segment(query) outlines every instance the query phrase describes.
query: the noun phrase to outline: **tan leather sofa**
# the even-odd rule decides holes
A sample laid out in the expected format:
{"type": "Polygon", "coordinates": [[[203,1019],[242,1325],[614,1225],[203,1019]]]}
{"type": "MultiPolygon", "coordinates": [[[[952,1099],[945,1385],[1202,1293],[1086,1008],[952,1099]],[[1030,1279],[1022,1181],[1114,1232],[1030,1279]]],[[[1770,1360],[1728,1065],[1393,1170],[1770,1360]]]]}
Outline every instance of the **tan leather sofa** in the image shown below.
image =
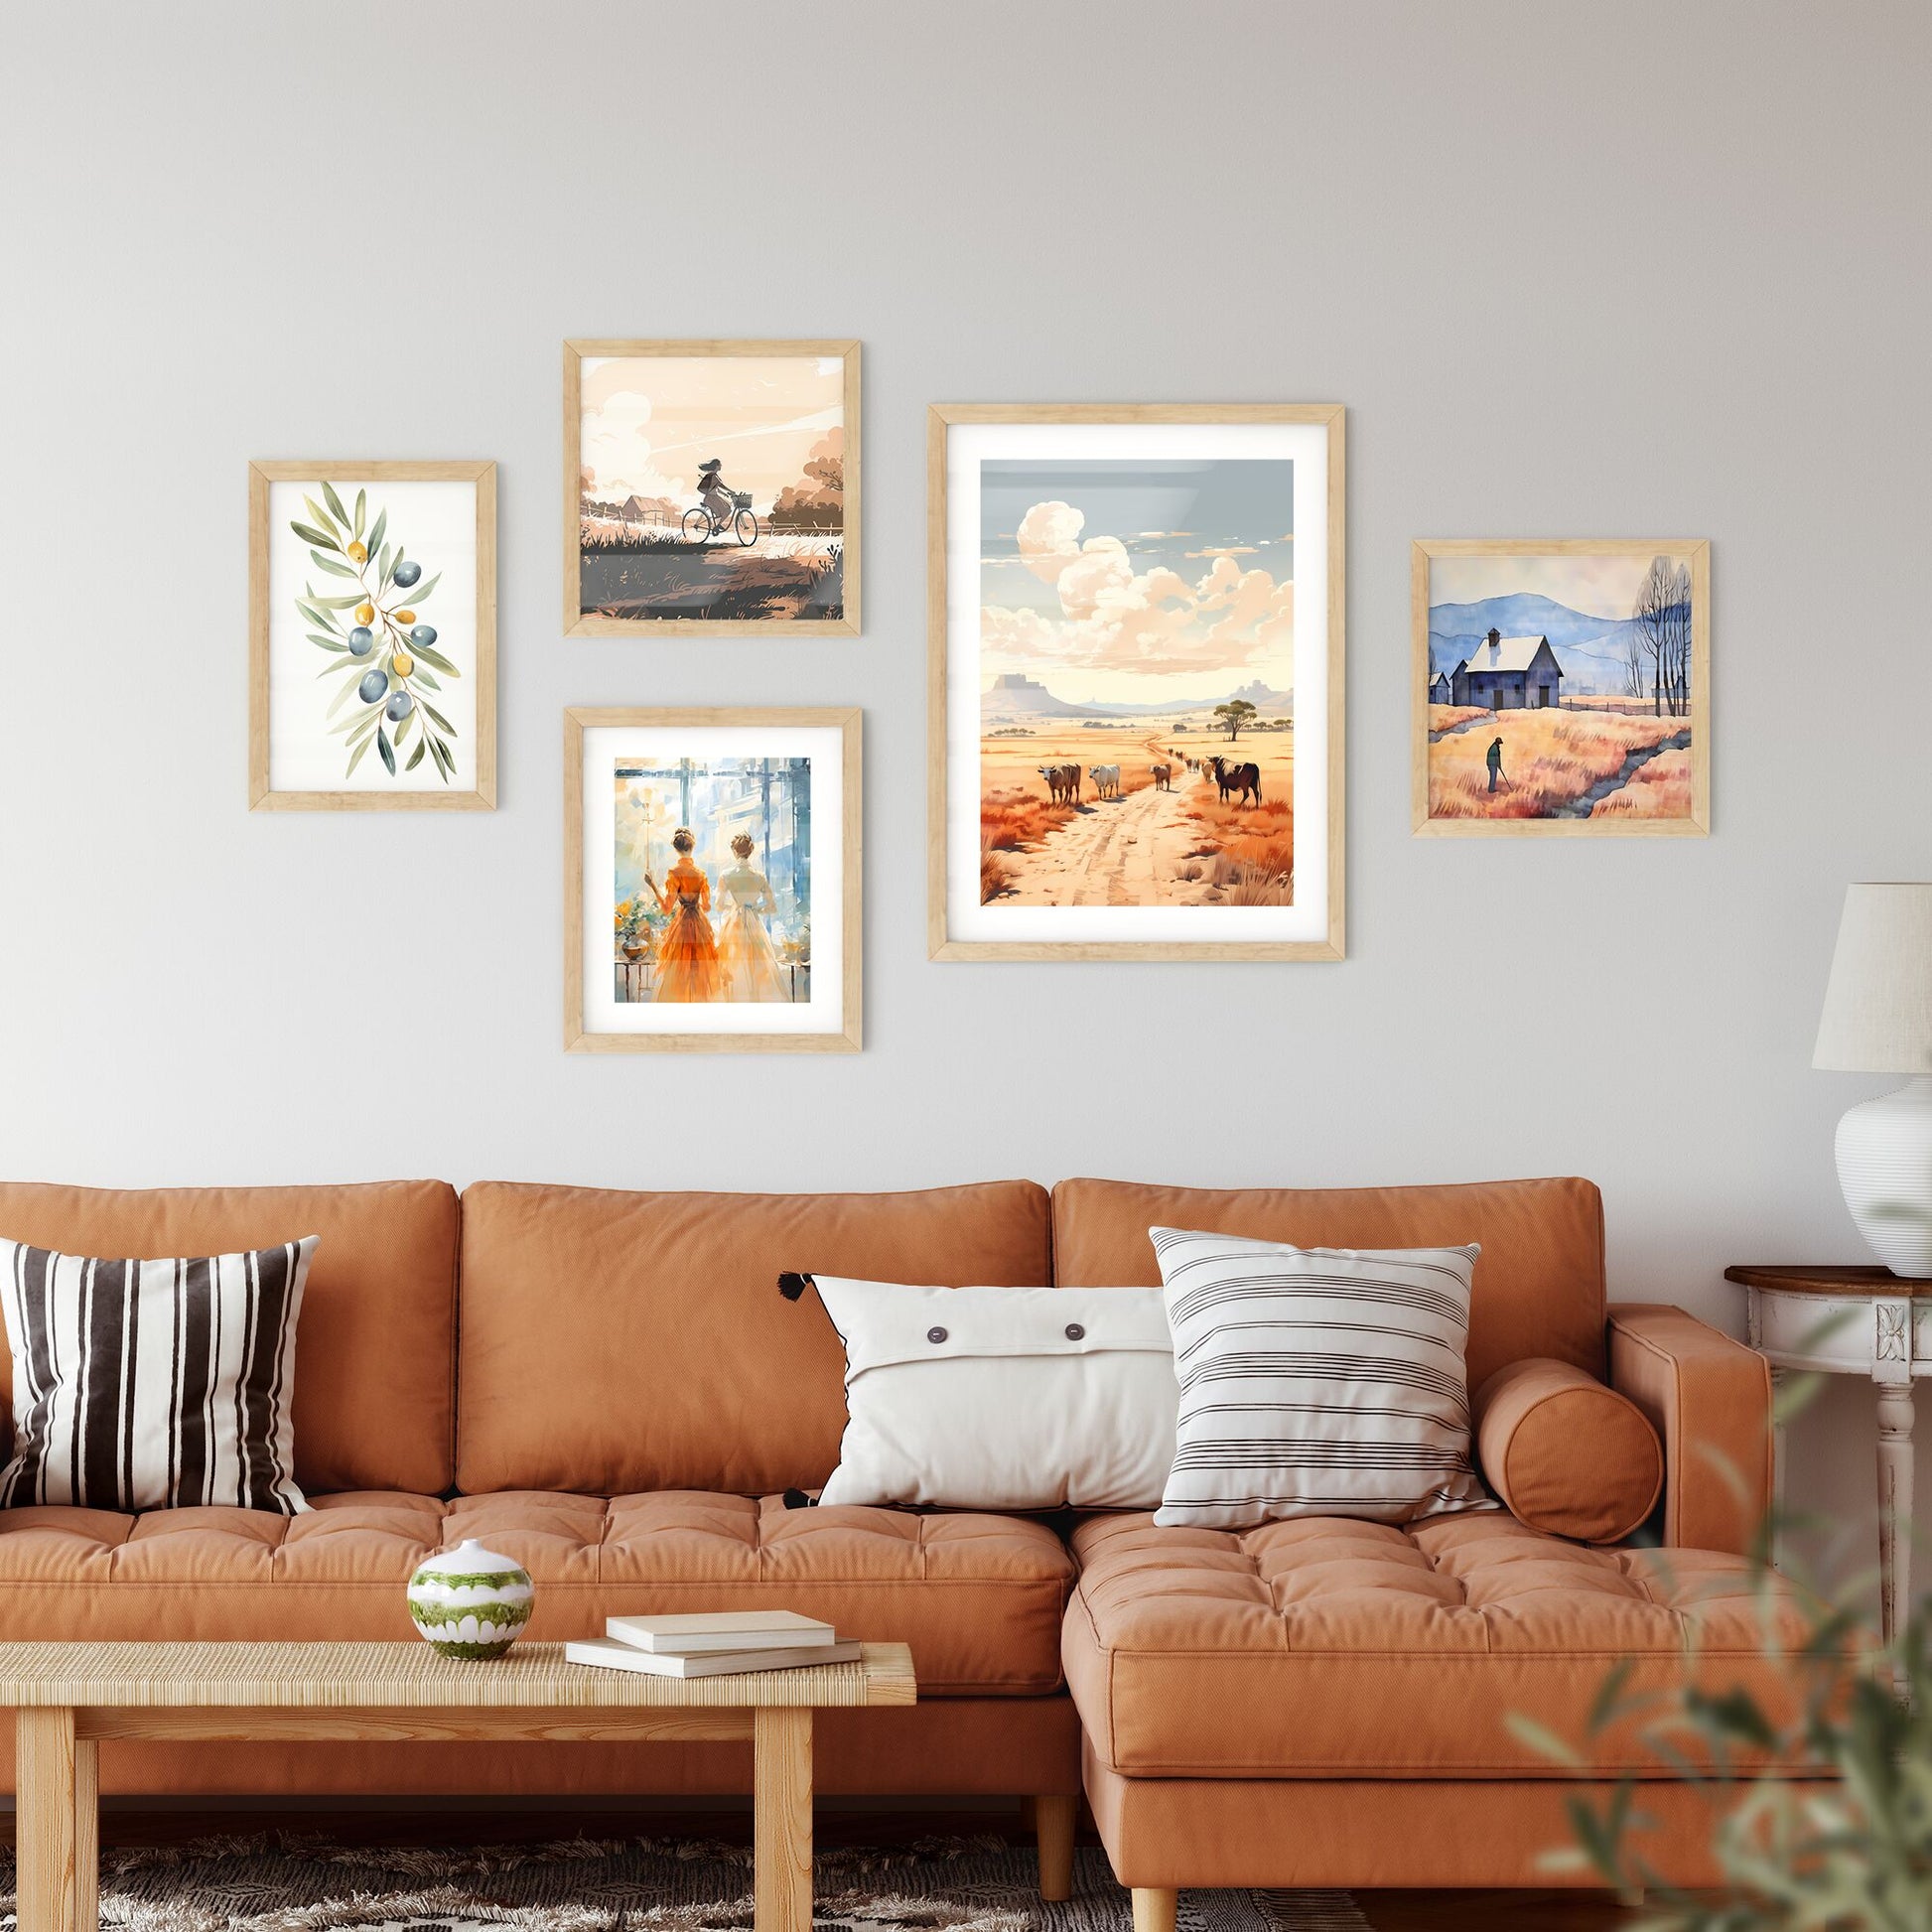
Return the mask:
{"type": "MultiPolygon", "coordinates": [[[[909,1711],[824,1714],[817,1784],[825,1794],[1016,1794],[1037,1799],[1043,1841],[1062,1846],[1083,1787],[1117,1872],[1158,1927],[1181,1884],[1438,1885],[1548,1882],[1537,1856],[1565,1839],[1565,1783],[1509,1732],[1511,1710],[1573,1732],[1617,1657],[1660,1684],[1683,1672],[1778,1687],[1743,1599],[1747,1540],[1769,1489],[1768,1382],[1760,1358],[1675,1309],[1605,1308],[1600,1200],[1579,1179],[1398,1189],[1221,1192],[1073,1179],[1052,1190],[1020,1180],[890,1195],[652,1194],[492,1182],[139,1191],[0,1183],[0,1235],[97,1255],[204,1253],[320,1234],[300,1334],[295,1410],[298,1475],[316,1510],[295,1520],[217,1508],[124,1515],[57,1506],[0,1511],[0,1631],[10,1638],[407,1637],[404,1583],[425,1554],[473,1535],[520,1560],[537,1584],[532,1638],[593,1635],[608,1613],[783,1604],[914,1650],[921,1701],[909,1711]],[[1399,1530],[1324,1518],[1237,1534],[1158,1530],[1145,1514],[1063,1520],[796,1505],[834,1466],[843,1420],[840,1348],[827,1322],[774,1292],[786,1269],[937,1284],[1117,1285],[1158,1281],[1146,1229],[1157,1222],[1367,1247],[1480,1240],[1469,1379],[1530,1357],[1551,1357],[1625,1388],[1655,1424],[1667,1450],[1662,1549],[1596,1549],[1535,1532],[1501,1511],[1399,1530]]],[[[748,1790],[747,1747],[317,1743],[204,1750],[108,1743],[102,1785],[115,1793],[652,1794],[748,1790]]],[[[1649,1780],[1647,1855],[1675,1876],[1702,1876],[1701,1806],[1630,1732],[1611,1732],[1589,1781],[1649,1780]]]]}

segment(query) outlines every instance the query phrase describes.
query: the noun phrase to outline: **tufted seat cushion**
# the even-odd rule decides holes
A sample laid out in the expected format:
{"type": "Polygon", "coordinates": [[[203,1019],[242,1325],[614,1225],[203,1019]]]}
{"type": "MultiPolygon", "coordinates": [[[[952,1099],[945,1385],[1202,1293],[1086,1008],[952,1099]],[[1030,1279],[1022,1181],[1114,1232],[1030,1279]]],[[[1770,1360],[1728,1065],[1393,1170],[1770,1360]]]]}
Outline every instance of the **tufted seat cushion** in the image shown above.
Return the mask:
{"type": "MultiPolygon", "coordinates": [[[[1630,1694],[1681,1683],[1687,1669],[1712,1692],[1744,1684],[1774,1713],[1790,1713],[1795,1695],[1791,1662],[1766,1656],[1766,1618],[1786,1644],[1803,1636],[1798,1601],[1781,1584],[1770,1611],[1761,1610],[1744,1559],[1684,1549],[1590,1551],[1488,1512],[1403,1529],[1350,1520],[1308,1519],[1239,1532],[1157,1528],[1145,1513],[1086,1521],[1073,1538],[1081,1578],[1064,1628],[1066,1679],[1098,1761],[1130,1777],[1247,1779],[1551,1777],[1556,1766],[1508,1726],[1513,1712],[1580,1745],[1610,1668],[1631,1659],[1630,1694]]],[[[1603,1772],[1673,1774],[1636,1723],[1620,1723],[1593,1739],[1592,1762],[1603,1772]]]]}
{"type": "Polygon", "coordinates": [[[10,1639],[229,1639],[409,1638],[404,1585],[424,1556],[472,1537],[525,1565],[537,1586],[531,1637],[554,1640],[600,1634],[607,1614],[779,1605],[833,1621],[845,1636],[910,1643],[923,1697],[1048,1694],[1059,1684],[1059,1626],[1073,1568],[1053,1530],[1031,1520],[977,1514],[929,1516],[864,1507],[787,1510],[782,1501],[680,1491],[605,1498],[529,1491],[442,1501],[399,1492],[317,1495],[312,1515],[293,1518],[217,1507],[128,1515],[62,1506],[0,1511],[0,1627],[10,1639]]]}

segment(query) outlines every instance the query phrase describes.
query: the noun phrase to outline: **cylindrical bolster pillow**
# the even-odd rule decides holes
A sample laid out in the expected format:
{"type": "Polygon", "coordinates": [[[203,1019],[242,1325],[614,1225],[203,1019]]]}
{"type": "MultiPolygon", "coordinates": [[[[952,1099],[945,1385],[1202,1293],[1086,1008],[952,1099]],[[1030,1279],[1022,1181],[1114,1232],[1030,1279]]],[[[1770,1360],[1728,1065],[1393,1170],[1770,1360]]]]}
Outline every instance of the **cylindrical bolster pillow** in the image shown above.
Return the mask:
{"type": "Polygon", "coordinates": [[[1611,1543],[1629,1535],[1645,1521],[1658,1499],[1664,1476],[1664,1457],[1656,1434],[1643,1414],[1628,1400],[1576,1366],[1550,1358],[1531,1358],[1493,1373],[1476,1393],[1473,1409],[1481,1469],[1491,1491],[1526,1525],[1558,1536],[1590,1543],[1611,1543]]]}

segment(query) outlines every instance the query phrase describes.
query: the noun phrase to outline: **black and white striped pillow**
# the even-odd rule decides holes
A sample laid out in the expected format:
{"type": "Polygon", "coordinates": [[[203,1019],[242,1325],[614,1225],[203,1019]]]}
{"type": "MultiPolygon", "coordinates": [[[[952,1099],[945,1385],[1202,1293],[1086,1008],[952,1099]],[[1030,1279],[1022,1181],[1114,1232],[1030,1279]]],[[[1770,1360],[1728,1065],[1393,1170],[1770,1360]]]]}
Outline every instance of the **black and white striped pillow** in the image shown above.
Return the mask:
{"type": "Polygon", "coordinates": [[[1464,1361],[1475,1245],[1395,1251],[1315,1249],[1158,1227],[1150,1230],[1163,1275],[1180,1394],[1176,1453],[1155,1521],[1162,1525],[1238,1529],[1295,1516],[1340,1515],[1394,1523],[1490,1504],[1473,1471],[1464,1361]]]}
{"type": "Polygon", "coordinates": [[[317,1236],[280,1246],[199,1259],[108,1260],[71,1256],[0,1239],[0,1295],[13,1363],[14,1454],[0,1477],[0,1505],[67,1504],[125,1512],[173,1506],[223,1505],[298,1515],[310,1509],[295,1482],[291,1410],[297,1319],[317,1236]]]}

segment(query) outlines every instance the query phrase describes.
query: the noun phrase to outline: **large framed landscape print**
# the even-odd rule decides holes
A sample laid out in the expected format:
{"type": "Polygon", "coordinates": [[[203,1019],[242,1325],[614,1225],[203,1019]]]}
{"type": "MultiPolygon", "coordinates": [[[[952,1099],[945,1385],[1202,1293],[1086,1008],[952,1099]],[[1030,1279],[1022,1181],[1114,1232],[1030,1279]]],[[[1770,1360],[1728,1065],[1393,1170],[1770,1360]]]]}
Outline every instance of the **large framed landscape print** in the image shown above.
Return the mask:
{"type": "Polygon", "coordinates": [[[860,344],[848,341],[580,341],[566,342],[564,359],[564,629],[578,636],[653,635],[686,631],[771,635],[857,634],[860,629],[860,344]]]}
{"type": "Polygon", "coordinates": [[[935,405],[928,435],[929,949],[934,959],[1336,960],[1343,956],[1344,413],[1339,405],[935,405]]]}
{"type": "Polygon", "coordinates": [[[491,462],[260,462],[250,465],[249,799],[261,810],[491,809],[495,799],[495,470],[491,462]]]}
{"type": "Polygon", "coordinates": [[[565,1044],[572,1051],[855,1051],[861,1046],[861,713],[850,709],[580,710],[565,713],[565,1044]]]}
{"type": "Polygon", "coordinates": [[[1700,836],[1710,828],[1710,561],[1707,541],[1611,539],[1502,540],[1418,540],[1412,553],[1413,708],[1412,798],[1415,830],[1427,835],[1700,836]]]}

